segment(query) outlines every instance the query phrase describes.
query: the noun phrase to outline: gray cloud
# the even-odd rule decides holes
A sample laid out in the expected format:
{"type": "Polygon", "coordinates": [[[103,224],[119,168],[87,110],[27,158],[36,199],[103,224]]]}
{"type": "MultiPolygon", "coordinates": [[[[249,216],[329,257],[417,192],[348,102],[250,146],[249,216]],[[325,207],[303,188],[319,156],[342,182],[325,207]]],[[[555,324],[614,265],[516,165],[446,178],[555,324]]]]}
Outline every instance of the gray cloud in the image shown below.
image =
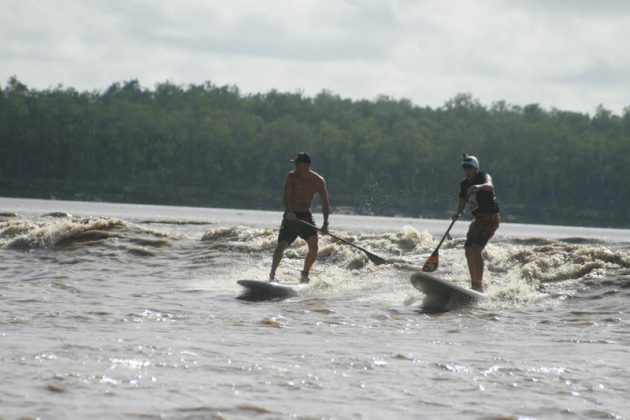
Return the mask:
{"type": "Polygon", "coordinates": [[[131,2],[115,2],[98,5],[99,12],[119,22],[121,29],[128,35],[126,40],[148,46],[162,46],[186,50],[200,54],[215,54],[227,56],[242,56],[267,57],[291,60],[322,61],[360,59],[373,60],[386,58],[395,28],[394,16],[390,7],[381,2],[329,2],[332,7],[311,8],[310,13],[305,19],[285,13],[277,13],[277,9],[259,6],[265,4],[281,6],[289,3],[276,1],[258,3],[258,8],[243,7],[237,15],[228,19],[221,15],[225,3],[215,3],[183,2],[179,8],[155,8],[153,3],[140,4],[131,2]]]}
{"type": "MultiPolygon", "coordinates": [[[[604,87],[610,86],[611,87],[624,86],[628,81],[628,75],[630,72],[630,66],[626,65],[624,66],[611,64],[603,61],[590,62],[590,63],[581,69],[570,71],[555,75],[550,76],[548,80],[553,83],[572,85],[579,85],[597,87],[597,86],[604,87]]],[[[626,94],[630,93],[630,86],[625,90],[626,94]]]]}
{"type": "Polygon", "coordinates": [[[45,87],[61,83],[83,89],[102,88],[115,81],[137,78],[145,85],[167,80],[183,83],[196,83],[208,80],[221,84],[237,84],[246,91],[301,90],[312,95],[325,88],[353,98],[373,98],[380,94],[408,98],[420,105],[439,106],[459,91],[471,92],[487,104],[501,99],[520,104],[532,103],[591,112],[599,103],[618,112],[630,104],[630,51],[626,44],[630,36],[630,1],[526,1],[489,0],[485,2],[424,0],[305,0],[299,1],[277,0],[181,0],[176,2],[157,0],[58,0],[51,2],[0,0],[0,81],[14,74],[30,86],[45,87]]]}
{"type": "Polygon", "coordinates": [[[526,13],[532,13],[547,16],[552,15],[570,17],[568,16],[603,17],[618,17],[622,15],[630,16],[630,3],[626,0],[600,0],[596,1],[592,0],[532,0],[524,1],[502,0],[501,1],[505,7],[519,9],[526,13]]]}

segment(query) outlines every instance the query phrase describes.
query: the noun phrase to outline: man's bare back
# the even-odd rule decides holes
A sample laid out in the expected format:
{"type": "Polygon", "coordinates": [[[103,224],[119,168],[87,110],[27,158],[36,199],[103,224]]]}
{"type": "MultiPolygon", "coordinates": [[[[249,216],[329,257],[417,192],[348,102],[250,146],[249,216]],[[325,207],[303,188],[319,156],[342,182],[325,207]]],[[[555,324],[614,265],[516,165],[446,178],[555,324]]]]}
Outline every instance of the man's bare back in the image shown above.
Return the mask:
{"type": "Polygon", "coordinates": [[[288,174],[285,183],[285,205],[289,211],[305,212],[310,211],[315,194],[318,193],[322,194],[326,192],[325,180],[317,173],[309,170],[308,172],[303,172],[293,171],[288,174]]]}

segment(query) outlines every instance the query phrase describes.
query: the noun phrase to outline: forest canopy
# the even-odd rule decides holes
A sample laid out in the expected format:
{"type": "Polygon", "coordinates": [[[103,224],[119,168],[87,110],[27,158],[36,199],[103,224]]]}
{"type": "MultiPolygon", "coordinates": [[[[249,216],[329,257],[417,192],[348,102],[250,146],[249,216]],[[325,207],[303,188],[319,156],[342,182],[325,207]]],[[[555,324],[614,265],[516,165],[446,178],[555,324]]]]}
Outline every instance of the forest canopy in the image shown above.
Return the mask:
{"type": "Polygon", "coordinates": [[[314,169],[326,178],[333,208],[364,214],[401,215],[416,217],[445,217],[453,211],[462,174],[459,162],[463,152],[478,156],[482,168],[493,176],[505,221],[630,227],[630,183],[625,179],[630,163],[630,106],[620,116],[600,106],[591,114],[543,108],[537,104],[521,106],[498,101],[486,107],[470,94],[458,94],[438,108],[420,107],[407,100],[382,96],[372,100],[349,100],[326,90],[311,98],[301,93],[270,92],[244,95],[236,86],[217,86],[209,82],[184,86],[166,82],[144,89],[137,80],[115,83],[103,91],[83,91],[61,86],[43,90],[31,89],[14,77],[0,88],[0,195],[12,196],[282,210],[281,188],[287,172],[292,169],[289,159],[301,150],[311,153],[314,169]]]}

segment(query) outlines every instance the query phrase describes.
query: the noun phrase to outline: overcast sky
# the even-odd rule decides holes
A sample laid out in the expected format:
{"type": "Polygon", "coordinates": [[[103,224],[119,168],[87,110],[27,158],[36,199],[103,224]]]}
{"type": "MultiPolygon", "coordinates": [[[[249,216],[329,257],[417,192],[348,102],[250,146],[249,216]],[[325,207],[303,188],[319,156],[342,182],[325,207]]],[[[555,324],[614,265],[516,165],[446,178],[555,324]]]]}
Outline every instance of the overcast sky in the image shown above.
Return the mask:
{"type": "Polygon", "coordinates": [[[618,114],[630,104],[630,0],[293,0],[0,0],[0,82],[3,86],[12,74],[30,87],[45,88],[61,84],[84,90],[104,89],[113,82],[136,79],[146,88],[164,80],[180,84],[209,82],[238,85],[243,92],[301,91],[310,96],[326,88],[344,97],[372,99],[381,94],[411,100],[418,105],[440,106],[459,92],[469,92],[487,106],[497,99],[520,105],[538,103],[547,108],[554,107],[591,113],[599,103],[618,114]]]}

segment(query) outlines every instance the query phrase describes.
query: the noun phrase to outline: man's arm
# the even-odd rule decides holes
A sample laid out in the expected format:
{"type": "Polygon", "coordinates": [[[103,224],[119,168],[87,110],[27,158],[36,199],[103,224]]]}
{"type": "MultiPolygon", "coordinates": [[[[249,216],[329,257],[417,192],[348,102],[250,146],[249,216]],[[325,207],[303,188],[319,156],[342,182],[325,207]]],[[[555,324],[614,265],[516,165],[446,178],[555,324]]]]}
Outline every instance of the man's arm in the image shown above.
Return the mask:
{"type": "Polygon", "coordinates": [[[479,191],[492,191],[494,187],[493,188],[493,184],[492,179],[490,175],[486,175],[484,183],[471,186],[468,191],[470,192],[468,193],[473,193],[479,191]]]}
{"type": "Polygon", "coordinates": [[[489,191],[493,190],[493,185],[491,182],[487,182],[483,184],[474,185],[469,188],[469,193],[472,193],[480,191],[489,191]]]}
{"type": "Polygon", "coordinates": [[[452,220],[457,220],[464,212],[467,200],[470,193],[466,189],[465,182],[460,183],[460,189],[458,197],[458,203],[456,211],[452,216],[452,220]]]}
{"type": "Polygon", "coordinates": [[[323,233],[328,234],[328,222],[330,211],[328,194],[325,181],[322,180],[322,185],[319,193],[322,205],[322,210],[324,222],[322,229],[323,233]]]}
{"type": "Polygon", "coordinates": [[[455,220],[459,218],[462,214],[465,208],[467,198],[461,198],[460,196],[458,203],[457,209],[455,214],[453,215],[452,219],[455,220]]]}

